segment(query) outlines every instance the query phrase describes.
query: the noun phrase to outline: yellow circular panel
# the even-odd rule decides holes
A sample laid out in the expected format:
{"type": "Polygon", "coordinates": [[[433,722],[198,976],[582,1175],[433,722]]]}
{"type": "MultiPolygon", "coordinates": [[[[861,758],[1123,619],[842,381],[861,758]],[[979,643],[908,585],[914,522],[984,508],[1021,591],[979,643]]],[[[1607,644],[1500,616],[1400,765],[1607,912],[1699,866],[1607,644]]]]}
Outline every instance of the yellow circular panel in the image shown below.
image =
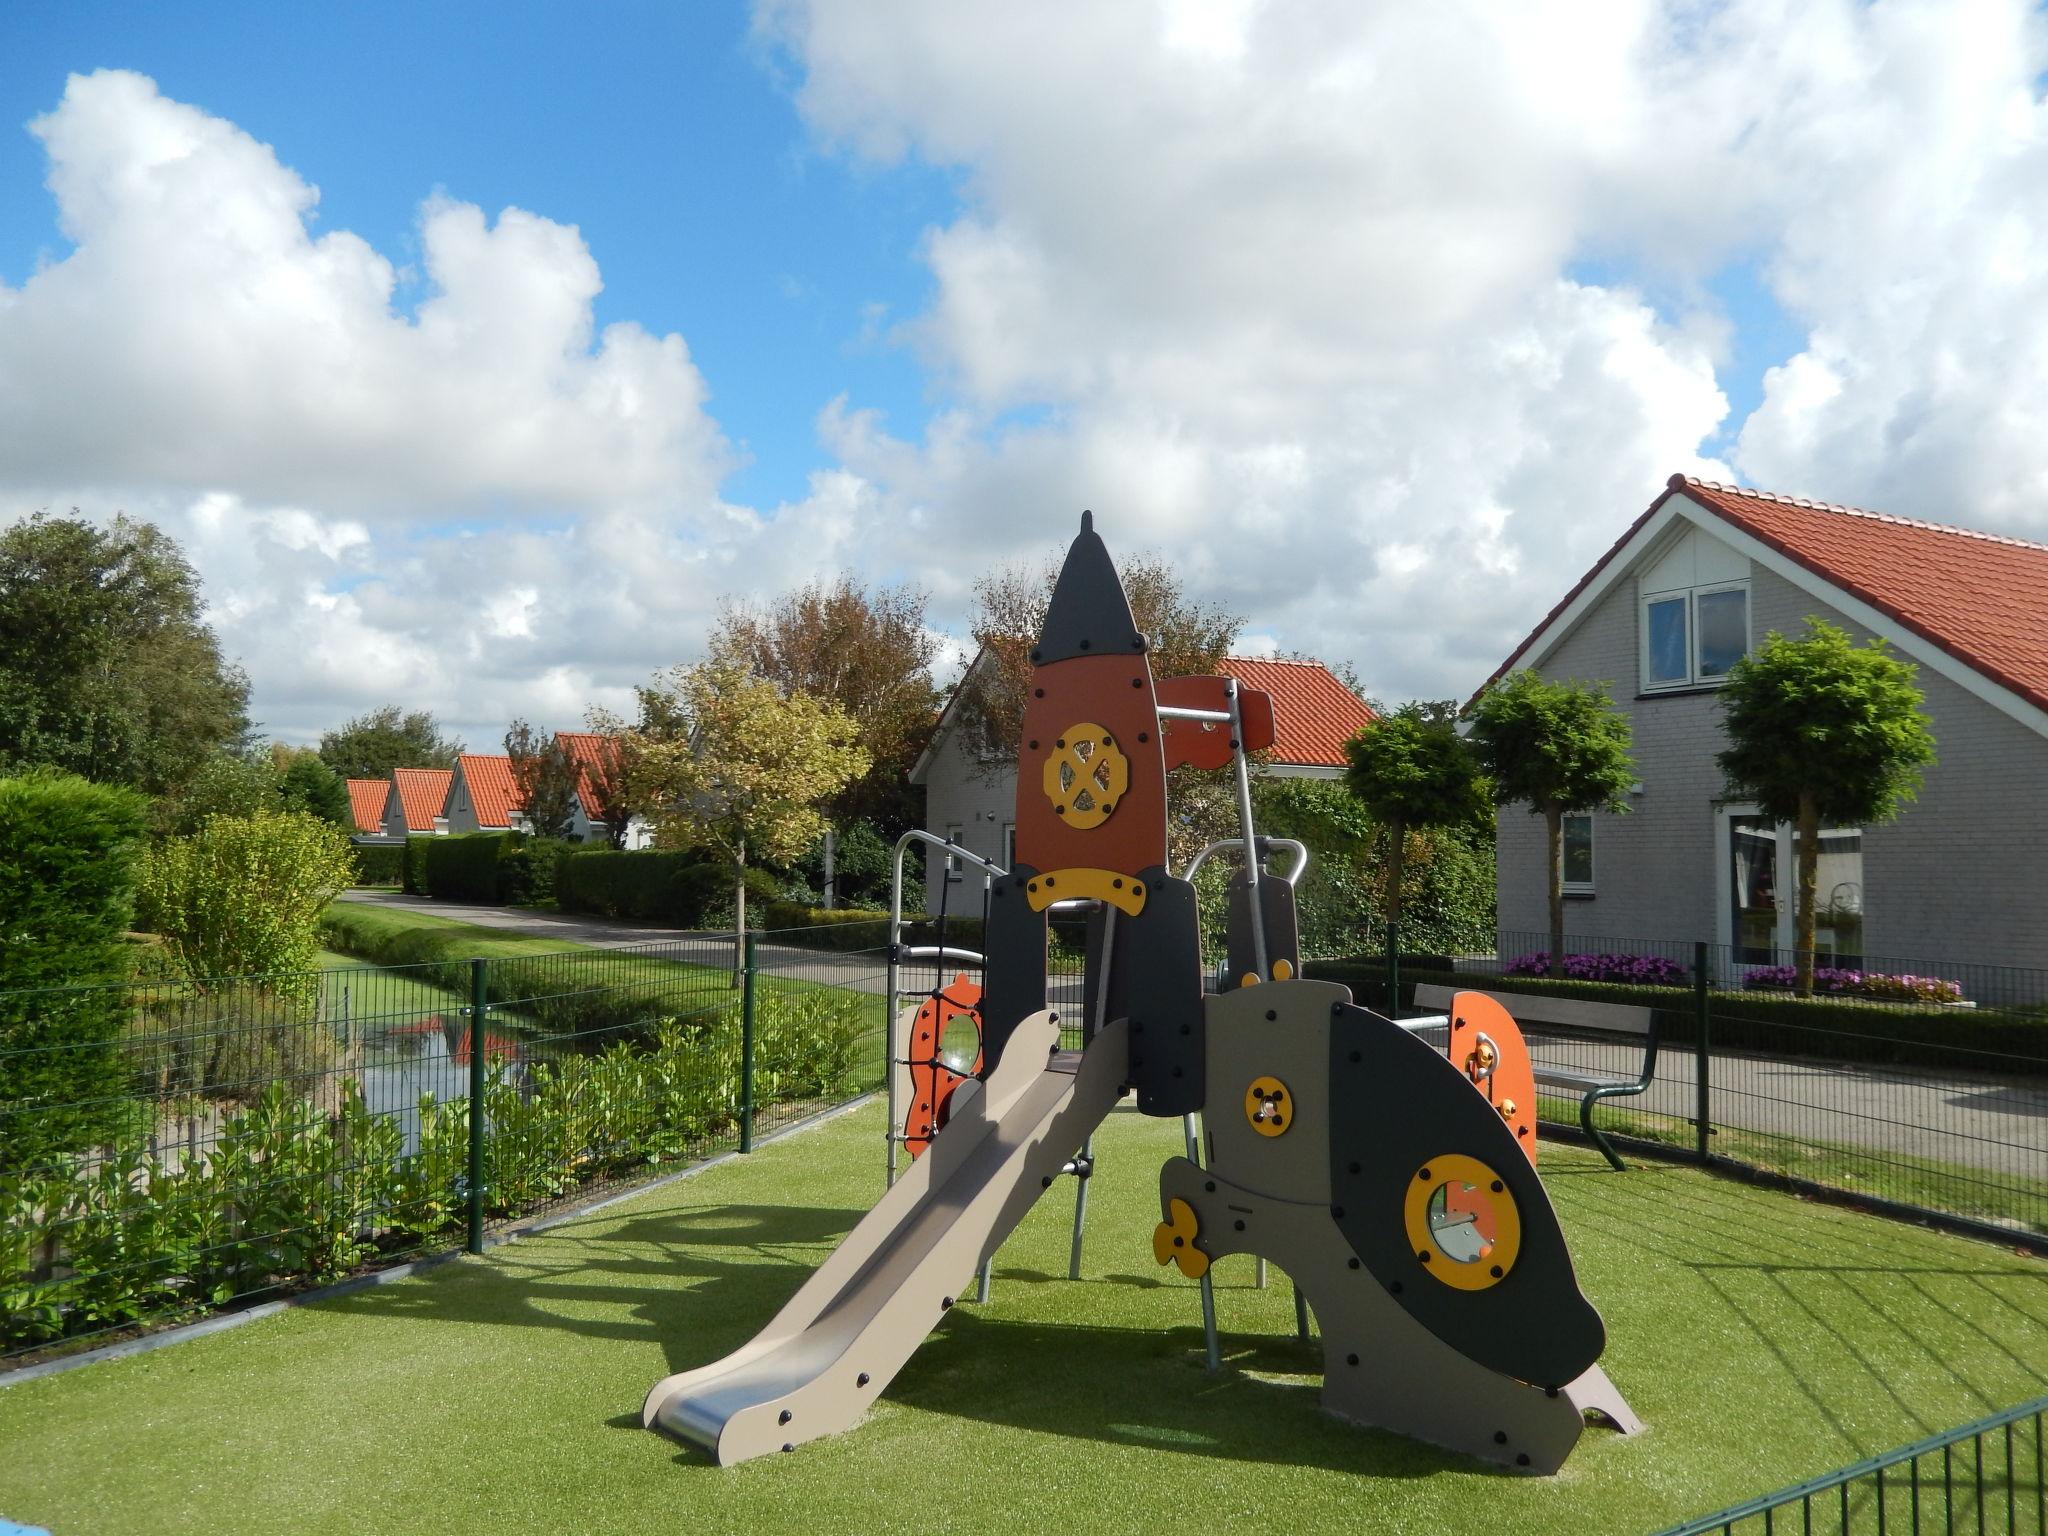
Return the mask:
{"type": "Polygon", "coordinates": [[[1262,1136],[1273,1137],[1284,1134],[1296,1119],[1296,1106],[1291,1092],[1282,1081],[1275,1077],[1263,1075],[1254,1079],[1246,1091],[1244,1103],[1245,1114],[1253,1129],[1262,1136]]]}
{"type": "Polygon", "coordinates": [[[1042,789],[1066,824],[1084,831],[1106,822],[1129,787],[1130,765],[1109,731],[1089,722],[1078,722],[1066,728],[1045,760],[1042,776],[1042,789]]]}
{"type": "Polygon", "coordinates": [[[1521,1233],[1519,1211],[1512,1195],[1495,1170],[1479,1160],[1463,1154],[1444,1154],[1423,1165],[1410,1180],[1404,1202],[1404,1221],[1410,1249],[1421,1266],[1445,1284],[1460,1290],[1478,1291],[1499,1283],[1512,1269],[1518,1255],[1521,1233]]]}

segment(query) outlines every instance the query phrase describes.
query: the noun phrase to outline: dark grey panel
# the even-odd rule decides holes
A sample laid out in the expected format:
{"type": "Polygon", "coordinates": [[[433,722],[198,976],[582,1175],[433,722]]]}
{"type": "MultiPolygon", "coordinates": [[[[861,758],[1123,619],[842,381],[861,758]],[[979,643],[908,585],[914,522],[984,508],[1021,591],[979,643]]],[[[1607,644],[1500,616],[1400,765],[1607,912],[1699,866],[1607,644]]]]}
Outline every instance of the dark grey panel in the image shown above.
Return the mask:
{"type": "Polygon", "coordinates": [[[1346,1239],[1375,1277],[1432,1333],[1482,1365],[1537,1385],[1563,1388],[1597,1360],[1606,1342],[1601,1318],[1579,1290],[1561,1229],[1538,1177],[1497,1113],[1446,1058],[1386,1019],[1351,1004],[1333,1009],[1330,1062],[1332,1211],[1346,1239]],[[1459,1290],[1436,1279],[1409,1243],[1403,1205],[1419,1171],[1447,1153],[1474,1157],[1496,1171],[1520,1213],[1520,1253],[1500,1282],[1482,1290],[1459,1290]]]}
{"type": "Polygon", "coordinates": [[[1201,1108],[1204,1090],[1204,1013],[1199,925],[1194,887],[1156,867],[1140,872],[1148,893],[1145,907],[1136,918],[1119,918],[1112,955],[1112,1017],[1117,1016],[1114,1005],[1121,996],[1130,1025],[1130,1066],[1141,1112],[1157,1115],[1181,1115],[1201,1108]]]}
{"type": "Polygon", "coordinates": [[[1100,537],[1093,530],[1092,513],[1083,512],[1081,532],[1072,543],[1056,581],[1039,640],[1030,656],[1035,665],[1045,665],[1082,656],[1141,654],[1146,648],[1144,636],[1138,631],[1117,572],[1100,537]]]}
{"type": "MultiPolygon", "coordinates": [[[[1260,881],[1260,898],[1265,917],[1265,932],[1269,972],[1273,963],[1285,958],[1295,975],[1300,974],[1299,929],[1293,890],[1285,881],[1268,877],[1260,881]]],[[[1222,990],[1235,990],[1243,976],[1255,970],[1249,883],[1241,869],[1232,878],[1228,889],[1227,926],[1228,971],[1222,982],[1222,990]]]]}
{"type": "Polygon", "coordinates": [[[1022,1020],[1046,1007],[1047,925],[1045,914],[1031,910],[1024,888],[1040,871],[1019,865],[1009,877],[992,881],[984,942],[986,958],[982,1009],[983,1077],[993,1071],[1011,1034],[1022,1020]]]}

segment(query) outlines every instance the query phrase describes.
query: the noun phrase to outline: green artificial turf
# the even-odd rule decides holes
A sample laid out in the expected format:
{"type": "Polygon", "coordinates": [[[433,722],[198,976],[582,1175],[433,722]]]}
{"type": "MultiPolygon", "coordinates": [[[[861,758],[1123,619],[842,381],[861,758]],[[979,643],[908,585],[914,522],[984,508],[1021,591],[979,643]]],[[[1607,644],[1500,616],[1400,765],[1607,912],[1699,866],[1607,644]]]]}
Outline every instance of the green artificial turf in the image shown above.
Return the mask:
{"type": "Polygon", "coordinates": [[[881,1117],[874,1106],[494,1253],[166,1350],[0,1390],[0,1515],[60,1532],[584,1532],[1105,1531],[1646,1532],[2017,1402],[2038,1392],[2048,1353],[2048,1270],[2017,1254],[1666,1165],[1613,1173],[1587,1149],[1546,1144],[1543,1166],[1586,1288],[1608,1319],[1607,1369],[1650,1426],[1634,1441],[1591,1429],[1562,1474],[1549,1480],[1489,1471],[1399,1437],[1347,1427],[1316,1412],[1317,1353],[1292,1341],[1292,1294],[1284,1277],[1258,1292],[1244,1257],[1216,1266],[1228,1370],[1203,1372],[1196,1287],[1151,1262],[1157,1165],[1178,1149],[1179,1125],[1118,1112],[1099,1133],[1083,1282],[1063,1279],[1074,1186],[1060,1183],[999,1254],[992,1303],[956,1307],[856,1431],[724,1470],[638,1427],[641,1396],[658,1376],[713,1359],[748,1339],[880,1192],[881,1117]]]}

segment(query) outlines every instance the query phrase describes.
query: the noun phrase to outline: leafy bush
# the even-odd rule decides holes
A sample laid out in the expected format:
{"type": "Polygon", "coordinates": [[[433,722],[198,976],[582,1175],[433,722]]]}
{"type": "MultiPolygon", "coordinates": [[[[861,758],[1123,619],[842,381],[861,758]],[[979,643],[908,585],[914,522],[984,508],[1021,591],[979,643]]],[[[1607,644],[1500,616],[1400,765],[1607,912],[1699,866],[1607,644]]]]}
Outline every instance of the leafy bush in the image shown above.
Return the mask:
{"type": "Polygon", "coordinates": [[[100,1142],[118,1130],[126,1073],[117,1048],[125,1008],[118,987],[129,976],[130,946],[125,943],[148,810],[142,797],[128,790],[55,773],[37,772],[0,781],[0,1167],[27,1167],[100,1142]]]}
{"type": "MultiPolygon", "coordinates": [[[[1948,980],[1909,974],[1897,975],[1841,968],[1817,967],[1813,973],[1813,986],[1816,993],[1865,997],[1889,1001],[1957,1003],[1964,999],[1961,984],[1948,980]]],[[[1797,987],[1797,969],[1791,965],[1748,970],[1744,977],[1744,987],[1750,989],[1792,991],[1797,987]]]]}
{"type": "Polygon", "coordinates": [[[284,973],[312,971],[317,961],[316,925],[322,910],[353,879],[354,863],[348,837],[337,827],[299,813],[265,813],[250,817],[214,817],[192,836],[168,840],[151,850],[143,866],[139,907],[144,924],[163,937],[189,977],[278,976],[277,990],[310,1004],[317,992],[317,978],[302,975],[284,979],[284,973]]]}
{"type": "Polygon", "coordinates": [[[888,910],[849,908],[826,909],[782,901],[771,901],[759,908],[764,931],[804,930],[791,936],[794,942],[811,947],[851,950],[877,948],[887,943],[888,910]]]}
{"type": "Polygon", "coordinates": [[[436,835],[408,835],[403,848],[401,866],[401,886],[405,894],[424,896],[428,894],[426,879],[426,860],[429,849],[441,839],[436,835]]]}
{"type": "Polygon", "coordinates": [[[402,883],[407,847],[396,843],[354,843],[355,872],[354,885],[359,886],[383,886],[396,885],[402,883]]]}
{"type": "Polygon", "coordinates": [[[757,1101],[806,1100],[830,1097],[845,1088],[865,1027],[858,998],[821,990],[796,994],[771,992],[756,999],[754,1091],[757,1101]]]}
{"type": "Polygon", "coordinates": [[[555,839],[537,839],[520,832],[468,834],[431,839],[424,853],[424,893],[436,899],[487,905],[547,903],[553,900],[557,863],[570,844],[555,839]]]}
{"type": "MultiPolygon", "coordinates": [[[[1665,957],[1611,953],[1582,954],[1566,953],[1559,975],[1561,979],[1667,986],[1686,985],[1690,977],[1690,969],[1665,957]]],[[[1552,975],[1551,958],[1546,950],[1522,955],[1508,964],[1504,973],[1513,976],[1548,977],[1552,975]]]]}

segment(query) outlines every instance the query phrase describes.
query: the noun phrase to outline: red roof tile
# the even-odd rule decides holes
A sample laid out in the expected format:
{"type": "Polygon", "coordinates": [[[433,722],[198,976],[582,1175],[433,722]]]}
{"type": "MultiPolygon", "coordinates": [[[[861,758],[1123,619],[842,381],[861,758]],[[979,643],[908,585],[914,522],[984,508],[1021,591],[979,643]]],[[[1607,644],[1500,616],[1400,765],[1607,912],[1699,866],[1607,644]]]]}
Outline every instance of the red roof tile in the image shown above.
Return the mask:
{"type": "Polygon", "coordinates": [[[578,768],[578,792],[585,817],[596,817],[592,807],[603,800],[592,783],[593,774],[602,774],[615,765],[617,747],[611,738],[603,734],[584,732],[556,732],[555,738],[567,751],[578,768]]]}
{"type": "Polygon", "coordinates": [[[407,831],[413,833],[433,833],[436,818],[440,816],[453,775],[451,770],[399,768],[393,772],[393,783],[399,797],[407,831]]]}
{"type": "Polygon", "coordinates": [[[352,816],[356,831],[363,833],[374,833],[382,830],[391,783],[383,779],[347,779],[347,783],[352,816]]]}
{"type": "Polygon", "coordinates": [[[1227,657],[1218,670],[1272,696],[1275,714],[1275,740],[1271,760],[1286,765],[1342,768],[1347,764],[1343,745],[1375,718],[1371,710],[1320,662],[1227,657]]]}
{"type": "Polygon", "coordinates": [[[2048,545],[1673,474],[1665,489],[1554,607],[1487,681],[1487,687],[1517,665],[1537,639],[1603,571],[1674,493],[1683,495],[2039,708],[2048,708],[2048,545]]]}
{"type": "Polygon", "coordinates": [[[519,807],[521,798],[508,756],[464,754],[458,758],[458,767],[468,794],[470,806],[480,827],[492,829],[510,827],[512,812],[519,807]]]}

